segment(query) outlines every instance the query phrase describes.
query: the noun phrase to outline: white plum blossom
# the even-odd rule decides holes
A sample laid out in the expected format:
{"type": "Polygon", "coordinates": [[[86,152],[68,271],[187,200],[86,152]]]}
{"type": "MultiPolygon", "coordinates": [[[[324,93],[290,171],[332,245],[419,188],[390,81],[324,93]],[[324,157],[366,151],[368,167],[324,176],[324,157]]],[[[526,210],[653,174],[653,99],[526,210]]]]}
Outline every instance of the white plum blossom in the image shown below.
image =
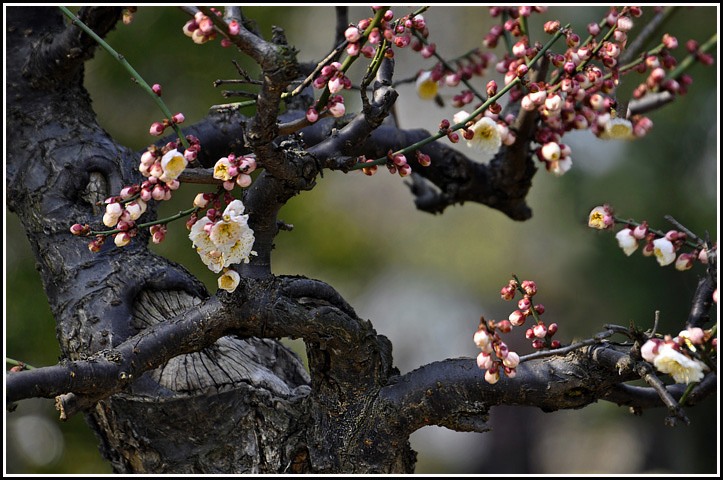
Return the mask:
{"type": "Polygon", "coordinates": [[[161,165],[163,169],[163,173],[159,180],[168,183],[178,178],[178,177],[186,167],[188,163],[184,155],[177,151],[177,149],[173,149],[166,153],[161,160],[161,165]]]}
{"type": "Polygon", "coordinates": [[[431,79],[431,71],[422,71],[418,76],[415,84],[417,93],[420,98],[424,100],[431,100],[435,98],[437,94],[438,88],[438,82],[431,79]]]}
{"type": "Polygon", "coordinates": [[[215,273],[219,273],[223,269],[235,263],[243,262],[248,263],[250,255],[257,254],[252,249],[255,239],[253,230],[248,226],[248,215],[243,215],[244,205],[240,200],[233,200],[226,208],[220,220],[214,223],[207,217],[200,218],[192,227],[189,237],[204,263],[215,273]]]}
{"type": "Polygon", "coordinates": [[[617,117],[615,118],[611,118],[602,125],[603,129],[598,137],[606,140],[609,139],[629,139],[634,138],[633,131],[633,126],[631,122],[622,118],[617,117]]]}
{"type": "Polygon", "coordinates": [[[490,158],[497,153],[502,143],[501,133],[496,122],[492,119],[488,117],[483,117],[470,128],[474,133],[473,139],[467,141],[468,146],[484,153],[490,158]]]}
{"type": "Polygon", "coordinates": [[[670,241],[665,238],[659,238],[653,241],[654,250],[654,254],[658,262],[661,266],[665,266],[675,261],[676,257],[675,250],[673,245],[670,241]]]}
{"type": "Polygon", "coordinates": [[[626,255],[629,256],[636,251],[638,247],[638,243],[637,239],[633,235],[632,230],[628,228],[624,228],[615,235],[619,245],[623,250],[626,255]]]}
{"type": "Polygon", "coordinates": [[[656,369],[660,372],[670,374],[677,383],[684,383],[699,382],[704,376],[704,371],[708,369],[706,365],[698,360],[690,358],[678,351],[668,344],[664,344],[659,347],[653,363],[656,369]]]}
{"type": "Polygon", "coordinates": [[[240,281],[240,277],[239,273],[234,270],[230,269],[218,278],[218,284],[219,288],[227,291],[230,293],[234,292],[240,281]]]}

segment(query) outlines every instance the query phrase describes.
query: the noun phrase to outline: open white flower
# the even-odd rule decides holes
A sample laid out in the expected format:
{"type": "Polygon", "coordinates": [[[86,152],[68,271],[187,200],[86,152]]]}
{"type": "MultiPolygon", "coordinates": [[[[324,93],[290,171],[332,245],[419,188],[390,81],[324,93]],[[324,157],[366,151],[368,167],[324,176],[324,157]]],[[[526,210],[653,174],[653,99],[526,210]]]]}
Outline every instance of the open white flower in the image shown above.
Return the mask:
{"type": "Polygon", "coordinates": [[[611,118],[605,122],[604,127],[599,136],[599,138],[607,140],[610,139],[629,139],[634,138],[633,131],[633,126],[631,122],[625,119],[617,117],[619,118],[611,118]]]}
{"type": "Polygon", "coordinates": [[[178,178],[179,176],[187,166],[187,161],[184,155],[180,153],[175,149],[173,149],[166,153],[161,160],[161,165],[163,169],[163,173],[160,179],[166,183],[168,183],[178,178]]]}
{"type": "Polygon", "coordinates": [[[638,247],[638,243],[637,239],[633,235],[632,230],[628,228],[624,228],[615,235],[619,245],[623,250],[625,254],[629,256],[636,251],[638,247]]]}
{"type": "Polygon", "coordinates": [[[207,229],[207,225],[214,223],[207,217],[200,218],[193,226],[189,236],[201,259],[213,272],[218,273],[223,269],[233,264],[243,262],[248,263],[250,255],[256,255],[252,248],[255,241],[254,232],[248,225],[248,215],[243,215],[244,205],[240,200],[235,200],[226,207],[221,219],[207,229]]]}
{"type": "Polygon", "coordinates": [[[209,218],[204,216],[195,223],[192,228],[189,236],[201,259],[208,268],[215,273],[219,273],[223,267],[223,258],[221,252],[217,250],[216,246],[211,240],[204,227],[212,221],[209,218]]]}
{"type": "Polygon", "coordinates": [[[656,369],[660,372],[670,374],[677,383],[684,383],[699,382],[704,376],[704,371],[708,369],[706,365],[698,360],[692,359],[679,352],[669,345],[663,344],[658,348],[658,353],[653,362],[656,369]]]}
{"type": "Polygon", "coordinates": [[[498,152],[502,142],[500,131],[495,121],[488,117],[483,117],[470,128],[474,133],[473,138],[467,142],[468,146],[487,154],[490,158],[498,152]]]}
{"type": "Polygon", "coordinates": [[[230,293],[234,292],[240,281],[240,277],[239,273],[234,270],[230,269],[218,278],[218,284],[219,288],[227,291],[230,293]]]}
{"type": "Polygon", "coordinates": [[[654,250],[654,254],[658,262],[661,266],[665,266],[673,262],[676,258],[675,250],[673,245],[670,241],[665,238],[659,238],[653,241],[654,250]]]}
{"type": "Polygon", "coordinates": [[[424,100],[431,100],[435,98],[437,94],[438,88],[438,82],[431,79],[431,71],[424,71],[419,74],[416,81],[416,87],[417,93],[420,98],[424,100]]]}

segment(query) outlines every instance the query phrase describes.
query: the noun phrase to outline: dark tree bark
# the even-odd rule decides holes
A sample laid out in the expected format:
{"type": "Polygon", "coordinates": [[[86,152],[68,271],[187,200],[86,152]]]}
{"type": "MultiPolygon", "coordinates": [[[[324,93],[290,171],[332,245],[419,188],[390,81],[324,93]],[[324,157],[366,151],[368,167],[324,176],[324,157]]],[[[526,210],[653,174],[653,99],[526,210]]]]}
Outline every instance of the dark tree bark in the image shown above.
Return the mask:
{"type": "MultiPolygon", "coordinates": [[[[333,288],[319,281],[293,276],[274,277],[270,272],[271,249],[278,230],[277,212],[289,198],[313,187],[322,168],[347,169],[358,154],[375,156],[425,137],[427,132],[399,130],[385,119],[397,96],[390,83],[392,62],[380,70],[369,106],[358,116],[320,122],[296,135],[279,135],[278,116],[281,95],[302,70],[279,30],[269,42],[242,28],[238,46],[262,66],[264,83],[258,98],[259,114],[249,119],[234,113],[214,113],[184,131],[203,138],[201,166],[209,167],[220,154],[252,152],[264,170],[243,197],[255,233],[257,257],[237,267],[243,278],[236,292],[211,294],[184,267],[150,252],[147,232],[141,232],[128,247],[117,248],[108,241],[97,254],[88,251],[87,242],[68,233],[72,223],[97,224],[102,213],[97,203],[142,179],[136,168],[139,154],[119,144],[98,125],[83,80],[83,63],[95,53],[95,43],[55,8],[7,8],[7,144],[7,204],[21,220],[33,250],[57,328],[63,359],[57,366],[7,374],[8,404],[33,396],[55,398],[63,417],[82,412],[99,439],[101,452],[116,472],[131,473],[408,473],[414,470],[415,454],[409,443],[409,434],[426,425],[440,425],[459,431],[486,431],[489,409],[495,405],[528,405],[548,411],[582,407],[601,398],[638,408],[661,406],[660,396],[649,389],[627,387],[624,382],[646,375],[634,344],[617,345],[602,340],[564,355],[536,358],[521,364],[516,378],[487,385],[472,358],[443,360],[402,375],[394,366],[389,341],[358,315],[333,288]],[[308,352],[309,374],[298,356],[278,341],[281,337],[303,338],[308,352]]],[[[521,143],[485,167],[452,150],[432,144],[423,149],[435,160],[416,190],[418,208],[441,213],[447,205],[469,201],[484,203],[520,221],[532,215],[524,200],[535,170],[527,148],[521,143]]],[[[103,37],[122,16],[119,7],[84,7],[79,18],[103,37]]],[[[710,375],[691,395],[690,405],[715,390],[715,375],[710,375]]],[[[669,391],[676,399],[684,392],[673,386],[669,391]]],[[[289,112],[284,123],[304,114],[289,112]]],[[[521,139],[531,127],[519,124],[521,139]]],[[[156,218],[153,205],[143,218],[156,218]]],[[[203,167],[184,175],[203,175],[203,167]]]]}

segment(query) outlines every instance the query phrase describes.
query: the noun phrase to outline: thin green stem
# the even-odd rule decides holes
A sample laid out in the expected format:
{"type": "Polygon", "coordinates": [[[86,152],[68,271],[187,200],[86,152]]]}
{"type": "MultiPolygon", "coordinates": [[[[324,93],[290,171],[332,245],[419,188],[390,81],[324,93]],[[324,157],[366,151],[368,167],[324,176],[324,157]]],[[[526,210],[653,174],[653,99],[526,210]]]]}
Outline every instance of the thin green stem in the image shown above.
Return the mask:
{"type": "Polygon", "coordinates": [[[64,6],[57,7],[75,24],[92,38],[105,50],[113,56],[132,76],[132,80],[143,88],[154,100],[168,120],[171,121],[171,126],[185,147],[189,149],[190,145],[176,123],[172,121],[172,115],[169,110],[159,96],[155,94],[150,86],[130,64],[123,55],[117,52],[105,41],[88,27],[64,6]]]}
{"type": "MultiPolygon", "coordinates": [[[[160,219],[154,221],[136,225],[134,228],[146,228],[154,225],[161,224],[166,224],[184,217],[185,216],[190,215],[200,210],[200,207],[192,207],[192,208],[178,212],[178,213],[166,218],[160,219]]],[[[119,233],[124,230],[117,229],[106,231],[92,231],[88,232],[86,236],[103,235],[107,236],[112,234],[119,233]]]]}
{"type": "MultiPolygon", "coordinates": [[[[485,96],[477,91],[475,87],[471,85],[467,79],[461,78],[462,83],[478,98],[483,102],[487,100],[485,96]]],[[[452,65],[441,56],[435,49],[433,54],[448,71],[455,72],[456,70],[453,65],[452,65]]],[[[414,30],[414,34],[416,38],[426,45],[428,45],[428,41],[418,32],[414,30]]],[[[469,55],[471,52],[465,55],[469,55]]]]}
{"type": "Polygon", "coordinates": [[[679,400],[679,402],[678,402],[680,406],[684,406],[690,393],[691,393],[693,389],[699,382],[693,382],[688,385],[688,386],[686,390],[679,400]]]}
{"type": "Polygon", "coordinates": [[[19,366],[25,369],[32,370],[30,369],[35,369],[37,368],[33,366],[21,361],[6,357],[6,364],[7,364],[15,366],[19,366]]]}
{"type": "MultiPolygon", "coordinates": [[[[677,79],[689,68],[697,61],[697,54],[690,54],[685,57],[675,69],[667,75],[666,79],[677,79]]],[[[711,49],[717,44],[717,34],[713,34],[713,36],[704,44],[699,48],[699,52],[707,53],[711,49]]]]}

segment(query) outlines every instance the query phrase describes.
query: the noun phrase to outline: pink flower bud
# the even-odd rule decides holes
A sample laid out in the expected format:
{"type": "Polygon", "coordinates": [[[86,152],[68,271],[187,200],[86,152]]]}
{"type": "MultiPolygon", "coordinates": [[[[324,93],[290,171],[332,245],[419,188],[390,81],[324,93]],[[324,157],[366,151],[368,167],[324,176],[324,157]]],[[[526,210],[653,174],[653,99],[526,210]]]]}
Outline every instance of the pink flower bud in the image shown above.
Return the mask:
{"type": "Polygon", "coordinates": [[[358,42],[361,37],[361,33],[359,29],[357,27],[351,26],[345,31],[345,38],[351,43],[358,42]]]}
{"type": "Polygon", "coordinates": [[[161,96],[162,92],[162,88],[160,84],[154,84],[151,88],[153,92],[154,93],[159,96],[161,96]]]}
{"type": "Polygon", "coordinates": [[[491,368],[485,372],[485,379],[488,383],[493,384],[497,383],[498,382],[500,377],[499,370],[494,370],[491,368]]]}
{"type": "Polygon", "coordinates": [[[185,116],[181,113],[179,112],[172,116],[172,121],[175,123],[179,124],[184,122],[185,120],[185,116]]]}
{"type": "Polygon", "coordinates": [[[317,121],[319,117],[318,113],[314,107],[310,107],[307,111],[306,114],[306,118],[309,122],[313,123],[317,121]]]}
{"type": "Polygon", "coordinates": [[[617,19],[617,28],[618,30],[623,32],[627,32],[631,30],[633,26],[633,22],[631,18],[623,16],[617,19]]]}
{"type": "Polygon", "coordinates": [[[517,367],[519,363],[519,356],[516,352],[510,351],[503,361],[503,364],[507,367],[512,369],[517,367]]]}
{"type": "Polygon", "coordinates": [[[198,193],[193,202],[193,206],[196,207],[201,208],[205,208],[209,203],[211,198],[211,194],[205,193],[198,193]]]}
{"type": "Polygon", "coordinates": [[[547,331],[548,335],[553,336],[558,330],[558,324],[554,323],[553,323],[548,326],[547,331]]]}
{"type": "Polygon", "coordinates": [[[398,167],[400,177],[405,177],[411,174],[412,172],[411,166],[407,164],[405,164],[398,167]]]}
{"type": "Polygon", "coordinates": [[[129,234],[125,232],[122,232],[114,234],[114,243],[119,247],[125,246],[129,243],[130,243],[131,238],[129,234]]]}
{"type": "Polygon", "coordinates": [[[395,165],[399,167],[400,167],[407,164],[407,162],[406,158],[403,154],[399,153],[394,155],[393,154],[392,160],[395,165]]]}
{"type": "Polygon", "coordinates": [[[252,181],[252,177],[247,174],[241,173],[237,176],[236,180],[236,184],[241,187],[245,188],[251,185],[252,181]]]}
{"type": "Polygon", "coordinates": [[[360,54],[361,50],[360,44],[358,43],[349,43],[347,46],[346,50],[348,55],[351,56],[356,56],[360,54]]]}
{"type": "Polygon", "coordinates": [[[434,53],[436,49],[436,45],[434,43],[430,43],[432,44],[425,45],[420,52],[421,56],[424,58],[430,58],[434,53]]]}
{"type": "Polygon", "coordinates": [[[493,361],[490,354],[485,352],[480,352],[477,357],[477,364],[480,369],[486,370],[492,367],[493,361]]]}
{"type": "Polygon", "coordinates": [[[510,285],[507,285],[501,289],[500,294],[502,299],[505,300],[511,300],[514,298],[515,292],[515,287],[514,287],[510,285]]]}
{"type": "Polygon", "coordinates": [[[510,321],[508,320],[503,320],[498,322],[497,323],[497,327],[501,333],[509,333],[512,329],[512,325],[510,321]]]}
{"type": "Polygon", "coordinates": [[[89,225],[74,224],[71,228],[70,230],[73,235],[86,235],[90,230],[89,225]]]}
{"type": "Polygon", "coordinates": [[[152,190],[152,198],[155,200],[160,201],[164,199],[165,195],[165,189],[160,184],[156,184],[152,190]]]}
{"type": "Polygon", "coordinates": [[[526,315],[520,310],[515,310],[510,314],[508,318],[511,325],[516,326],[520,326],[524,324],[526,317],[526,315]]]}
{"type": "Polygon", "coordinates": [[[518,301],[518,307],[521,311],[525,311],[529,309],[531,307],[531,303],[530,299],[526,297],[518,301]]]}
{"type": "Polygon", "coordinates": [[[480,329],[475,332],[473,338],[474,344],[481,348],[488,344],[490,339],[489,335],[484,329],[480,329]]]}
{"type": "Polygon", "coordinates": [[[322,89],[326,86],[327,80],[327,79],[322,76],[315,78],[312,84],[315,89],[322,89]]]}
{"type": "Polygon", "coordinates": [[[149,132],[150,134],[154,136],[158,136],[162,135],[165,129],[165,126],[160,122],[154,122],[151,126],[149,132]]]}
{"type": "Polygon", "coordinates": [[[344,89],[344,83],[341,75],[336,75],[330,79],[328,83],[328,86],[330,93],[335,94],[339,92],[344,89]]]}
{"type": "Polygon", "coordinates": [[[328,110],[329,112],[332,116],[337,118],[343,116],[345,113],[345,106],[343,103],[339,102],[333,102],[329,104],[328,110]]]}
{"type": "Polygon", "coordinates": [[[538,324],[533,327],[533,333],[536,338],[540,339],[544,338],[547,334],[547,327],[543,324],[538,324]]]}
{"type": "Polygon", "coordinates": [[[232,20],[228,25],[229,34],[234,35],[238,35],[240,32],[240,25],[236,20],[232,20]]]}
{"type": "Polygon", "coordinates": [[[425,167],[430,165],[431,163],[431,158],[427,155],[418,151],[417,150],[415,155],[417,160],[420,165],[425,167]]]}

